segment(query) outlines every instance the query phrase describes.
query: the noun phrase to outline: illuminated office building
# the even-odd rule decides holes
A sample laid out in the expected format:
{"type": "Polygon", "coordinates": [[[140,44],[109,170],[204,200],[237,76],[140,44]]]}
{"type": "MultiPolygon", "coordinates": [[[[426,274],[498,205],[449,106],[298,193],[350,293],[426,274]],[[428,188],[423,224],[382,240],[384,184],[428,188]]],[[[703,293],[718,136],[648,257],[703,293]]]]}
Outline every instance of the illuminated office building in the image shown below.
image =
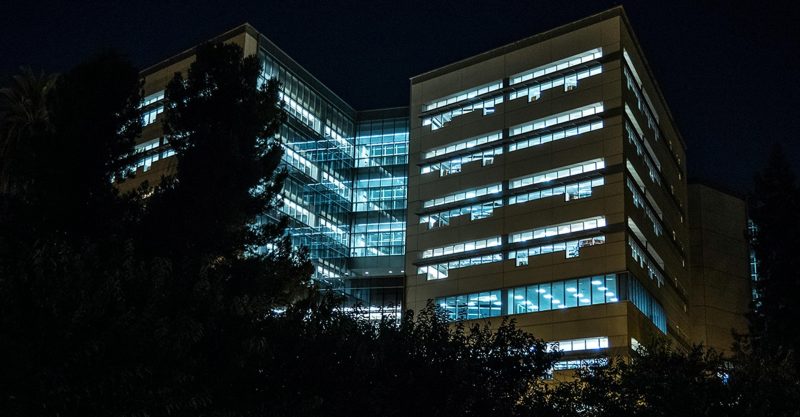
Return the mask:
{"type": "MultiPolygon", "coordinates": [[[[463,60],[411,78],[408,220],[406,248],[406,308],[419,310],[432,300],[454,320],[515,318],[521,328],[547,340],[569,345],[570,356],[600,350],[622,353],[660,333],[685,347],[693,342],[692,311],[685,145],[622,8],[616,8],[463,60]]],[[[568,358],[557,369],[568,369],[581,363],[568,358]]]]}
{"type": "MultiPolygon", "coordinates": [[[[282,194],[282,206],[268,217],[287,215],[290,220],[289,232],[295,245],[307,247],[315,269],[314,278],[324,287],[338,291],[348,296],[348,305],[360,305],[375,319],[385,313],[399,314],[402,303],[404,241],[405,235],[408,128],[408,108],[356,111],[271,42],[249,25],[244,24],[211,40],[239,44],[246,55],[256,54],[263,65],[263,81],[275,77],[281,82],[280,95],[289,118],[278,133],[286,147],[282,165],[289,173],[282,194]]],[[[174,152],[165,141],[160,122],[163,111],[164,90],[175,72],[186,72],[193,59],[194,50],[190,49],[142,71],[145,96],[142,106],[144,130],[135,148],[140,155],[135,168],[135,179],[123,182],[120,186],[123,190],[135,187],[144,179],[154,183],[175,168],[174,152]]]]}
{"type": "MultiPolygon", "coordinates": [[[[683,347],[700,340],[719,347],[726,344],[723,329],[740,325],[741,299],[713,299],[699,296],[697,291],[711,291],[726,279],[739,280],[736,247],[719,258],[733,275],[713,273],[714,261],[690,258],[716,233],[731,235],[741,217],[733,213],[709,235],[698,226],[690,239],[690,224],[711,209],[712,192],[696,189],[697,205],[690,220],[684,143],[621,6],[411,78],[410,107],[356,111],[248,24],[213,39],[240,44],[246,54],[257,54],[264,67],[263,77],[277,77],[289,119],[279,132],[286,146],[284,165],[289,171],[281,211],[293,220],[289,231],[297,245],[309,247],[319,281],[350,296],[350,304],[363,303],[373,318],[407,309],[418,310],[433,302],[452,320],[516,318],[519,327],[560,346],[568,355],[556,369],[570,369],[599,352],[624,353],[654,335],[664,335],[683,347]]],[[[159,126],[164,88],[174,72],[187,70],[193,54],[190,50],[142,71],[146,96],[143,105],[144,132],[137,148],[141,153],[136,180],[120,185],[125,188],[175,168],[159,126]]]]}

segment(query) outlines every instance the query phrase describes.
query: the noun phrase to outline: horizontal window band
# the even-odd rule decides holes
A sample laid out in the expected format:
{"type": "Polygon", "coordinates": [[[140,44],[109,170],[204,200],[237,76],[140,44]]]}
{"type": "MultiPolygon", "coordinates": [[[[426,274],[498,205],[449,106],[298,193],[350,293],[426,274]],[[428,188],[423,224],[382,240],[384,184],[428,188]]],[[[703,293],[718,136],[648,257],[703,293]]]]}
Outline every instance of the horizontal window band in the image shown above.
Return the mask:
{"type": "Polygon", "coordinates": [[[503,193],[503,197],[510,197],[560,186],[602,177],[609,175],[623,172],[625,168],[623,164],[615,164],[617,165],[607,166],[601,169],[561,178],[539,183],[516,188],[512,190],[508,190],[503,193]]]}
{"type": "MultiPolygon", "coordinates": [[[[623,269],[624,270],[606,271],[593,275],[585,275],[573,276],[556,280],[546,279],[533,282],[517,286],[503,287],[500,288],[492,287],[488,289],[477,291],[477,292],[506,291],[522,287],[526,287],[530,285],[537,285],[550,284],[556,282],[560,282],[602,275],[617,275],[617,279],[626,274],[630,276],[630,271],[623,269]]],[[[453,293],[445,292],[445,294],[435,298],[444,298],[465,295],[461,293],[453,293]]],[[[626,299],[622,299],[619,301],[631,301],[626,299]]]]}
{"type": "Polygon", "coordinates": [[[423,216],[437,213],[457,208],[479,204],[496,200],[500,198],[505,198],[560,186],[565,185],[618,173],[623,172],[624,168],[622,164],[617,164],[597,170],[549,181],[517,188],[512,191],[508,189],[508,180],[503,181],[503,191],[500,193],[491,194],[432,207],[417,211],[415,214],[419,216],[423,216]]]}
{"type": "Polygon", "coordinates": [[[158,154],[162,153],[169,150],[173,150],[173,148],[167,143],[162,144],[164,145],[160,145],[154,148],[143,151],[137,152],[131,154],[132,159],[140,159],[152,156],[158,154]]]}
{"type": "MultiPolygon", "coordinates": [[[[501,87],[465,100],[458,101],[433,109],[420,111],[419,118],[423,118],[437,115],[441,113],[447,113],[448,111],[467,106],[496,97],[503,96],[505,91],[505,86],[501,87]]],[[[505,84],[505,80],[498,80],[485,85],[483,86],[485,87],[499,83],[505,84]]]]}
{"type": "Polygon", "coordinates": [[[505,97],[508,93],[550,80],[561,77],[567,74],[584,70],[599,63],[604,64],[620,59],[621,53],[617,51],[607,55],[604,55],[600,58],[554,72],[544,76],[513,85],[509,85],[508,76],[503,81],[504,86],[501,90],[497,90],[486,93],[468,100],[462,101],[430,110],[420,112],[418,116],[421,119],[442,113],[482,101],[492,97],[503,95],[505,97]]]}
{"type": "Polygon", "coordinates": [[[507,243],[503,245],[504,250],[513,251],[537,247],[548,244],[568,242],[610,233],[615,233],[624,231],[625,223],[617,223],[601,227],[585,230],[536,239],[532,239],[520,242],[512,243],[507,243]]]}
{"type": "Polygon", "coordinates": [[[556,243],[563,243],[604,234],[621,232],[625,230],[625,223],[617,223],[598,228],[575,232],[514,243],[508,243],[508,235],[502,235],[502,245],[468,252],[464,252],[457,254],[421,259],[413,263],[416,267],[420,267],[438,264],[463,259],[467,259],[479,256],[495,254],[501,252],[505,257],[508,251],[513,251],[530,248],[534,248],[539,246],[556,243]]]}
{"type": "Polygon", "coordinates": [[[572,73],[576,73],[593,67],[599,64],[603,65],[619,59],[620,53],[619,51],[606,55],[604,55],[598,59],[596,59],[571,67],[566,68],[534,79],[525,81],[517,84],[510,85],[504,88],[502,92],[511,92],[517,90],[523,89],[555,79],[562,78],[566,75],[572,73]]]}
{"type": "MultiPolygon", "coordinates": [[[[505,244],[471,251],[436,257],[431,257],[422,259],[412,264],[419,267],[438,264],[461,259],[467,259],[482,256],[496,254],[504,251],[505,244]]],[[[503,241],[505,241],[506,236],[503,236],[503,241]]]]}
{"type": "MultiPolygon", "coordinates": [[[[500,193],[489,194],[446,204],[435,206],[423,209],[415,213],[416,215],[421,216],[438,213],[444,211],[450,210],[461,207],[474,205],[488,202],[496,200],[505,196],[505,194],[502,190],[500,193]]],[[[503,189],[507,189],[507,181],[503,181],[503,189]]]]}
{"type": "MultiPolygon", "coordinates": [[[[529,132],[509,137],[508,134],[508,128],[503,128],[503,138],[498,141],[489,142],[452,153],[422,160],[416,164],[419,167],[447,161],[451,159],[490,149],[502,145],[506,145],[527,138],[546,134],[569,127],[578,125],[593,121],[604,120],[610,117],[618,116],[622,114],[622,107],[615,107],[604,111],[600,113],[584,117],[548,127],[536,130],[535,133],[529,132]]],[[[506,148],[503,152],[507,152],[506,148]]],[[[536,148],[535,146],[530,148],[536,148]]]]}

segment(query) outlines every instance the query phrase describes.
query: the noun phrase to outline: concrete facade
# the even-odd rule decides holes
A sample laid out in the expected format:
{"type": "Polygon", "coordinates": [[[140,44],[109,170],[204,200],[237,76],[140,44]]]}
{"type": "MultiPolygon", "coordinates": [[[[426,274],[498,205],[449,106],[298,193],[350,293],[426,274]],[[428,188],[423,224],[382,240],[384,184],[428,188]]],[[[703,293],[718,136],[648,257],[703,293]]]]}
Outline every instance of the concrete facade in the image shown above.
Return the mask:
{"type": "Polygon", "coordinates": [[[689,186],[690,209],[689,213],[691,242],[692,310],[693,339],[697,343],[702,343],[724,353],[729,353],[733,341],[732,332],[743,334],[747,332],[747,321],[745,316],[748,312],[751,299],[750,276],[748,272],[748,258],[749,248],[746,233],[747,228],[746,205],[744,200],[728,192],[701,183],[694,183],[689,186]]]}
{"type": "Polygon", "coordinates": [[[659,332],[687,347],[691,340],[688,257],[687,192],[684,144],[621,7],[573,23],[411,78],[409,173],[409,209],[406,248],[406,309],[419,310],[432,300],[444,309],[458,310],[451,319],[490,318],[512,315],[520,327],[550,341],[608,337],[609,348],[621,352],[659,332]],[[526,293],[524,302],[536,308],[525,312],[516,302],[519,287],[533,285],[540,291],[553,291],[549,302],[559,297],[558,309],[553,303],[544,312],[526,293]],[[610,298],[598,299],[572,283],[590,276],[594,292],[603,277],[615,277],[618,290],[610,298]],[[590,188],[571,195],[568,186],[595,180],[590,188]],[[604,219],[602,224],[587,223],[561,231],[565,224],[596,218],[604,219]],[[563,296],[547,287],[542,284],[566,281],[563,296]],[[468,313],[480,307],[481,298],[492,301],[484,313],[468,313]],[[600,163],[586,173],[572,168],[591,162],[600,163]],[[555,226],[559,231],[536,236],[536,230],[555,226]],[[546,173],[544,181],[525,182],[526,177],[546,173]],[[568,173],[548,176],[551,171],[573,169],[568,173]],[[534,230],[533,237],[520,237],[521,232],[534,230]],[[467,250],[484,241],[489,243],[478,249],[467,250]],[[521,259],[520,250],[528,252],[527,260],[521,259]],[[472,214],[484,203],[480,216],[472,214]],[[481,196],[479,189],[494,186],[481,196]]]}
{"type": "MultiPolygon", "coordinates": [[[[368,306],[372,318],[407,309],[418,310],[434,302],[455,320],[491,320],[512,316],[521,328],[539,337],[571,347],[566,359],[597,356],[598,351],[621,354],[659,334],[683,347],[699,341],[724,351],[730,343],[730,329],[743,329],[747,288],[747,250],[743,243],[744,204],[741,200],[708,187],[687,185],[685,145],[621,6],[411,78],[410,108],[356,111],[247,23],[210,41],[238,43],[246,54],[256,54],[264,62],[264,79],[274,76],[282,82],[290,117],[283,132],[290,178],[285,190],[297,246],[310,246],[319,278],[368,306]]],[[[148,116],[163,103],[163,91],[175,72],[185,72],[194,59],[192,48],[143,71],[145,100],[142,110],[147,123],[137,146],[141,156],[134,179],[118,184],[123,191],[145,180],[154,183],[177,167],[159,123],[163,115],[148,116]]]]}

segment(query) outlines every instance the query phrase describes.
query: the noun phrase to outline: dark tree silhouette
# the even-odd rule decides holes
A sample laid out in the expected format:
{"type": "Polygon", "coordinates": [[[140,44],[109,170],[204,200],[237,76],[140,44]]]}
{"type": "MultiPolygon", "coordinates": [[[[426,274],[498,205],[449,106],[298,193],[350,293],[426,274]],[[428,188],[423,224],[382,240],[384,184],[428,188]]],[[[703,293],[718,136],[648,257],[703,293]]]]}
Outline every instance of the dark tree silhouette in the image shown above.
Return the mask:
{"type": "Polygon", "coordinates": [[[800,336],[796,330],[800,314],[800,303],[797,297],[800,291],[800,223],[797,219],[797,214],[800,210],[800,194],[795,175],[780,146],[775,145],[772,150],[767,165],[763,171],[756,175],[754,191],[750,200],[750,214],[758,229],[754,242],[754,248],[760,263],[760,279],[757,284],[757,292],[760,296],[759,302],[751,321],[751,334],[754,348],[776,348],[795,354],[800,346],[800,336]]]}
{"type": "MultiPolygon", "coordinates": [[[[252,365],[269,337],[265,321],[306,287],[311,268],[303,255],[293,252],[283,232],[283,223],[259,223],[259,216],[272,207],[283,177],[274,174],[282,153],[273,135],[284,114],[278,106],[274,82],[259,89],[257,59],[244,57],[236,46],[206,46],[198,50],[197,59],[185,81],[178,75],[170,85],[167,131],[178,152],[180,172],[156,188],[120,197],[111,181],[129,165],[134,137],[139,133],[139,74],[127,61],[107,52],[62,75],[46,99],[46,111],[31,128],[16,128],[15,146],[2,157],[16,162],[5,177],[21,185],[0,194],[0,365],[4,370],[0,379],[0,415],[159,415],[201,411],[230,397],[250,394],[256,387],[241,384],[261,371],[252,365]]],[[[3,112],[2,126],[12,126],[14,112],[3,112]]]]}
{"type": "Polygon", "coordinates": [[[102,53],[63,75],[54,84],[51,77],[40,77],[27,83],[39,87],[18,89],[14,96],[22,103],[35,104],[36,114],[20,127],[18,115],[8,111],[2,115],[3,143],[14,141],[18,146],[7,147],[4,161],[11,161],[3,174],[12,186],[0,194],[0,365],[5,370],[0,377],[0,406],[4,415],[70,414],[67,410],[90,410],[97,399],[108,393],[111,402],[130,388],[130,377],[135,371],[127,354],[137,341],[126,326],[132,321],[124,295],[125,288],[139,286],[135,281],[137,266],[130,258],[126,239],[132,204],[117,195],[109,179],[124,163],[125,156],[131,153],[133,140],[139,129],[139,74],[127,61],[112,53],[102,53]]]}
{"type": "Polygon", "coordinates": [[[649,346],[637,350],[628,358],[614,358],[608,366],[583,368],[577,372],[577,380],[565,383],[556,390],[554,407],[566,416],[616,417],[639,416],[728,416],[734,410],[731,392],[727,384],[728,367],[719,354],[701,346],[694,346],[685,352],[672,348],[666,340],[655,339],[649,346]]]}
{"type": "Polygon", "coordinates": [[[143,257],[169,266],[169,275],[149,297],[158,298],[162,316],[154,318],[154,354],[163,363],[171,363],[170,367],[157,371],[161,380],[167,381],[175,398],[168,403],[171,410],[196,410],[204,407],[224,413],[231,409],[244,410],[253,403],[240,400],[255,395],[262,388],[252,384],[264,370],[258,365],[272,337],[268,319],[307,291],[312,269],[304,254],[292,250],[289,237],[284,234],[286,221],[267,222],[261,218],[275,208],[285,174],[277,171],[283,150],[275,135],[285,116],[277,100],[278,84],[272,80],[259,87],[260,64],[255,56],[244,57],[240,47],[229,44],[200,46],[187,75],[176,74],[166,90],[165,132],[170,144],[177,151],[178,171],[173,177],[163,179],[146,202],[136,247],[143,257]]]}
{"type": "Polygon", "coordinates": [[[292,250],[284,221],[267,220],[266,214],[275,213],[285,174],[280,171],[281,145],[275,134],[285,115],[278,102],[278,83],[259,81],[259,62],[234,45],[205,45],[197,49],[196,60],[187,74],[176,74],[166,92],[165,132],[178,160],[176,175],[127,195],[119,195],[111,182],[131,164],[133,138],[139,133],[140,84],[136,70],[115,54],[103,54],[71,70],[53,84],[50,77],[25,76],[0,109],[2,156],[0,206],[0,415],[84,416],[88,415],[349,416],[636,416],[797,415],[797,373],[782,369],[794,366],[795,339],[788,337],[796,281],[797,189],[790,171],[778,158],[759,179],[754,217],[760,223],[759,252],[767,262],[764,298],[777,304],[761,312],[761,339],[745,339],[729,362],[698,346],[680,353],[660,341],[626,360],[613,360],[610,366],[579,371],[576,381],[553,384],[544,380],[559,355],[507,320],[494,329],[478,324],[451,324],[431,306],[418,314],[372,324],[337,307],[338,301],[309,287],[311,267],[304,253],[292,250]],[[755,345],[780,347],[756,350],[755,345]]]}
{"type": "Polygon", "coordinates": [[[12,77],[13,82],[11,86],[0,89],[0,192],[7,193],[20,192],[32,174],[24,171],[32,165],[29,158],[35,155],[34,151],[45,134],[51,131],[50,109],[48,105],[57,79],[56,75],[36,74],[29,68],[22,68],[21,74],[12,77]]]}
{"type": "Polygon", "coordinates": [[[285,319],[275,321],[274,339],[268,355],[264,355],[263,394],[258,400],[265,414],[277,416],[409,416],[479,416],[483,415],[524,416],[535,405],[544,408],[535,393],[542,388],[545,375],[560,355],[546,349],[546,344],[515,327],[513,321],[506,321],[493,329],[480,324],[451,324],[430,305],[417,315],[408,312],[400,321],[385,320],[376,326],[312,299],[289,308],[285,319]]]}

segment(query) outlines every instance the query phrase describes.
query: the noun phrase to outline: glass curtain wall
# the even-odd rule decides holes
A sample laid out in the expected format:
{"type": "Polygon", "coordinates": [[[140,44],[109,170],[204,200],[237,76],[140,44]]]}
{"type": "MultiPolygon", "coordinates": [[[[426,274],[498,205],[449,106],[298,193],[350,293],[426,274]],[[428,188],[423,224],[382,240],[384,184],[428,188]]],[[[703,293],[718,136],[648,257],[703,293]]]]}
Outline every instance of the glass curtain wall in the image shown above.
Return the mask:
{"type": "Polygon", "coordinates": [[[314,277],[326,287],[337,290],[345,288],[344,280],[348,274],[347,259],[349,255],[350,227],[352,220],[352,195],[354,142],[354,111],[337,107],[281,62],[262,50],[260,57],[262,62],[262,82],[275,77],[280,83],[280,98],[289,117],[278,133],[286,149],[282,164],[289,174],[282,193],[283,205],[279,210],[290,218],[289,232],[295,246],[306,246],[316,270],[314,277]]]}
{"type": "Polygon", "coordinates": [[[403,108],[356,112],[290,60],[275,58],[283,55],[279,52],[271,53],[268,45],[261,49],[262,82],[275,77],[280,83],[280,98],[289,117],[278,133],[285,147],[282,165],[289,173],[282,194],[282,206],[264,221],[273,221],[276,216],[287,215],[290,219],[289,233],[295,247],[307,247],[316,270],[314,278],[325,287],[342,292],[346,296],[346,305],[368,313],[370,318],[379,318],[388,312],[399,316],[402,304],[403,266],[406,214],[406,196],[408,152],[408,110],[403,108]]]}
{"type": "Polygon", "coordinates": [[[405,110],[390,109],[366,112],[357,123],[355,143],[355,170],[353,192],[353,219],[350,252],[353,277],[349,283],[349,292],[369,307],[370,318],[379,318],[384,314],[400,315],[402,306],[406,219],[408,156],[408,118],[405,110]]]}

